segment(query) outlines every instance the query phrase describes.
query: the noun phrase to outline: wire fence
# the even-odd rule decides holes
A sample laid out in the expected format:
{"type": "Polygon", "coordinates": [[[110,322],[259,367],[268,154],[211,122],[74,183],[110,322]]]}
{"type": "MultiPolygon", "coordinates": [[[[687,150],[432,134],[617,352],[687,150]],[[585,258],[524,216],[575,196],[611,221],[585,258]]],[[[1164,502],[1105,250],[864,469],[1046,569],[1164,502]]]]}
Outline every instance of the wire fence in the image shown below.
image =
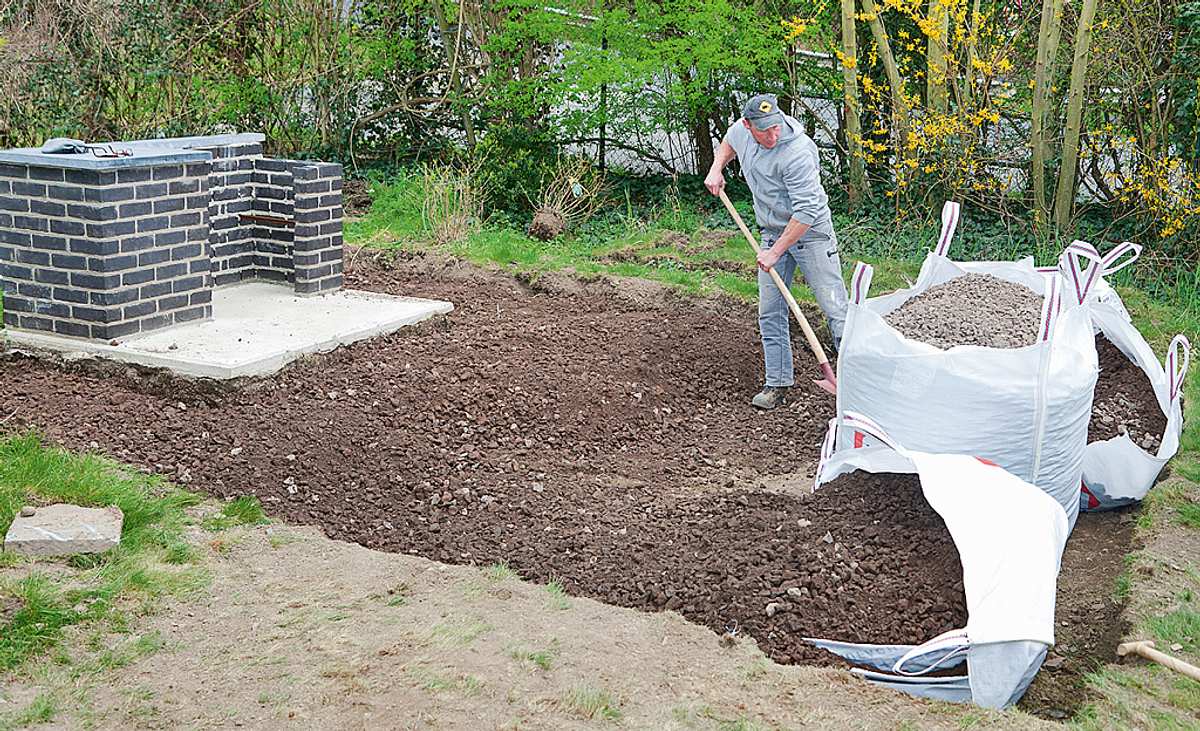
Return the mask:
{"type": "MultiPolygon", "coordinates": [[[[694,140],[688,132],[680,129],[648,129],[643,125],[624,134],[612,134],[604,139],[604,163],[606,167],[622,169],[637,174],[705,174],[705,170],[699,170],[694,140]]],[[[989,160],[984,168],[1005,192],[1025,191],[1030,183],[1029,120],[1017,117],[1004,117],[987,128],[985,146],[989,160]]],[[[823,168],[829,174],[837,174],[844,156],[838,150],[838,140],[842,137],[841,120],[842,99],[816,95],[805,95],[793,99],[793,113],[820,150],[823,168]]],[[[1109,203],[1105,190],[1113,174],[1128,169],[1133,159],[1118,152],[1116,161],[1106,156],[1090,164],[1082,165],[1078,177],[1079,185],[1077,198],[1080,203],[1109,203]]],[[[591,155],[599,163],[600,137],[575,147],[575,151],[591,155]]]]}

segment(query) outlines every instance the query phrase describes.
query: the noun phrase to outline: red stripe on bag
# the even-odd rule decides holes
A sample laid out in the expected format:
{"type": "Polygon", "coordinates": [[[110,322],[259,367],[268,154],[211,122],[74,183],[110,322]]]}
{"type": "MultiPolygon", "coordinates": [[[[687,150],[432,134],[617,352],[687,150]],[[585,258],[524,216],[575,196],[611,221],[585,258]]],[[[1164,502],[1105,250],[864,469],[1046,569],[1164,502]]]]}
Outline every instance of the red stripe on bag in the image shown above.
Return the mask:
{"type": "Polygon", "coordinates": [[[986,465],[999,468],[998,464],[988,459],[980,457],[975,457],[976,460],[986,465]]]}
{"type": "Polygon", "coordinates": [[[866,273],[866,268],[862,267],[859,271],[854,283],[855,293],[855,304],[861,304],[863,299],[862,288],[862,281],[866,273]]]}
{"type": "Polygon", "coordinates": [[[1086,484],[1081,481],[1081,492],[1088,496],[1088,508],[1091,509],[1097,508],[1100,504],[1100,502],[1087,487],[1086,484]]]}
{"type": "Polygon", "coordinates": [[[944,228],[938,247],[937,254],[944,256],[948,247],[948,242],[956,227],[958,215],[958,209],[956,205],[952,210],[950,219],[944,228]]]}
{"type": "Polygon", "coordinates": [[[863,447],[864,443],[864,433],[855,430],[854,437],[854,448],[858,449],[863,447]]]}

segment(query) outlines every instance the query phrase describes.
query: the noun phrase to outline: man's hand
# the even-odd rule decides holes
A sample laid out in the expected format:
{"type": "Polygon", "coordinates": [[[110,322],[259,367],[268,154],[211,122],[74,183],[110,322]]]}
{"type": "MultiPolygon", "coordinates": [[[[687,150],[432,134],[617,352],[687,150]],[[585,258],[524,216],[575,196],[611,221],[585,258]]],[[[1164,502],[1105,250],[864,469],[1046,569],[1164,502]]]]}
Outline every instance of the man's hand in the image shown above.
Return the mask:
{"type": "Polygon", "coordinates": [[[774,267],[782,256],[776,252],[771,248],[759,251],[757,258],[757,263],[760,269],[767,271],[774,267]]]}
{"type": "Polygon", "coordinates": [[[725,180],[721,170],[711,170],[706,177],[704,182],[705,186],[712,195],[718,196],[725,186],[725,180]]]}

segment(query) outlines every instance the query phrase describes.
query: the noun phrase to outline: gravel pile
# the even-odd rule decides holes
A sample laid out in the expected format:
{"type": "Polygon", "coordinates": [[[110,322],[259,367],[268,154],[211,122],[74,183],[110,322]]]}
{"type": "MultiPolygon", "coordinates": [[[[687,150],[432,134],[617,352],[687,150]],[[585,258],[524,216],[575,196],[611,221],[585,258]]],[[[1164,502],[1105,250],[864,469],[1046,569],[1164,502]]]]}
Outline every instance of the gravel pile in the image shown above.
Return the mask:
{"type": "Polygon", "coordinates": [[[907,337],[945,349],[960,345],[973,345],[1007,349],[1023,347],[1037,343],[1043,298],[1027,287],[984,274],[968,274],[932,288],[908,301],[885,317],[887,322],[907,337]]]}

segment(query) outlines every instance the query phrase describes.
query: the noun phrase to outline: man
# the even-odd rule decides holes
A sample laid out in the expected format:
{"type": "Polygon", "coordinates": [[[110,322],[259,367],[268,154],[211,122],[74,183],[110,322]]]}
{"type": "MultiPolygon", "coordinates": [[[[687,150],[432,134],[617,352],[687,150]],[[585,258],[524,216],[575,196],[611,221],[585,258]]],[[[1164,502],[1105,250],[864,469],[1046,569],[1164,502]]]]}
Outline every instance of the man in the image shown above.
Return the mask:
{"type": "Polygon", "coordinates": [[[752,97],[744,106],[742,118],[727,131],[704,183],[714,196],[726,186],[722,170],[736,156],[752,193],[757,222],[762,232],[762,244],[758,257],[759,323],[764,355],[765,387],[751,400],[754,407],[767,410],[785,403],[788,390],[794,383],[789,310],[786,302],[773,283],[767,271],[773,267],[789,287],[798,266],[827,319],[836,350],[840,343],[848,304],[827,196],[820,182],[818,149],[795,119],[779,111],[775,95],[763,94],[752,97]]]}

